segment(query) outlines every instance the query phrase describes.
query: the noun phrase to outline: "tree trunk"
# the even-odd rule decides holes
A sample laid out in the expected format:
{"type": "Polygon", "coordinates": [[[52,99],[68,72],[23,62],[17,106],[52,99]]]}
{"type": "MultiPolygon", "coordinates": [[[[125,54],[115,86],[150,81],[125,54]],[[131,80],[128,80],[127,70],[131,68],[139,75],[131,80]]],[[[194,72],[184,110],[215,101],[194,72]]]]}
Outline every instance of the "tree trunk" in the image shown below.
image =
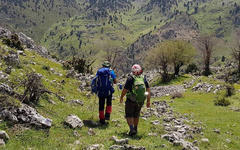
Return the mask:
{"type": "Polygon", "coordinates": [[[179,75],[180,69],[183,64],[184,63],[180,63],[178,64],[174,64],[174,75],[177,76],[179,75]]]}
{"type": "Polygon", "coordinates": [[[238,67],[238,73],[240,73],[240,60],[239,58],[238,67]]]}
{"type": "Polygon", "coordinates": [[[210,58],[208,59],[207,57],[207,60],[205,62],[205,66],[203,75],[207,76],[211,74],[210,67],[210,58]]]}

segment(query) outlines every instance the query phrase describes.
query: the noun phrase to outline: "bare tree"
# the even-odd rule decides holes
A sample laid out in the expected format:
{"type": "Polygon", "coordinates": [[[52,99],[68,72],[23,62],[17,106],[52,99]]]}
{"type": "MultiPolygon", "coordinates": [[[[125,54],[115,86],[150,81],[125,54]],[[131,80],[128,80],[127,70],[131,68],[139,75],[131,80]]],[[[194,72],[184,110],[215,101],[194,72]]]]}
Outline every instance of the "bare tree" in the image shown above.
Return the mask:
{"type": "Polygon", "coordinates": [[[121,68],[120,63],[121,62],[123,49],[119,48],[113,48],[111,49],[107,49],[105,57],[105,60],[107,60],[111,63],[111,67],[112,69],[117,71],[117,70],[121,68]]]}
{"type": "Polygon", "coordinates": [[[234,45],[235,45],[232,49],[232,55],[235,60],[238,64],[238,73],[240,73],[240,38],[239,40],[240,36],[240,30],[237,30],[236,35],[235,34],[236,38],[235,36],[236,41],[234,45]]]}
{"type": "Polygon", "coordinates": [[[202,54],[203,59],[204,67],[203,75],[207,76],[211,74],[210,65],[212,55],[213,51],[214,43],[214,36],[210,35],[205,35],[201,36],[198,40],[198,46],[202,54]]]}

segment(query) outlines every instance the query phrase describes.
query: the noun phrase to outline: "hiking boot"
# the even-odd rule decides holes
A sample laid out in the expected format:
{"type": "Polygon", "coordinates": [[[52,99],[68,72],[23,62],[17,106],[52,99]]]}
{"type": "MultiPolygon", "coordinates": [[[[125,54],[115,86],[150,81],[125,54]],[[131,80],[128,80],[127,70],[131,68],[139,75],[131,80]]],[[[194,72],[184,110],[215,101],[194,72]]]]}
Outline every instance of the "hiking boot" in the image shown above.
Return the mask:
{"type": "Polygon", "coordinates": [[[133,136],[137,134],[137,131],[135,130],[129,130],[131,131],[127,134],[130,136],[133,136]]]}
{"type": "Polygon", "coordinates": [[[105,119],[100,119],[99,123],[100,121],[100,124],[105,125],[106,124],[105,119]]]}
{"type": "Polygon", "coordinates": [[[105,115],[105,120],[110,120],[110,115],[111,114],[107,113],[105,115]]]}

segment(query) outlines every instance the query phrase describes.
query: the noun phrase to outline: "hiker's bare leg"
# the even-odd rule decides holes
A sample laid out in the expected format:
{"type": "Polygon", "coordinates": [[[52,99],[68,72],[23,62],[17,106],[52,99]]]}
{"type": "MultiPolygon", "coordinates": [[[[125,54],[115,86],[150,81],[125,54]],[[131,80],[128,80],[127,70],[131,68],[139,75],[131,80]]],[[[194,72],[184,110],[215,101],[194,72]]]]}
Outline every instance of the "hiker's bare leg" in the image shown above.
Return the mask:
{"type": "Polygon", "coordinates": [[[126,118],[127,122],[129,126],[132,125],[134,125],[134,118],[126,118]]]}
{"type": "Polygon", "coordinates": [[[137,127],[139,122],[139,118],[134,118],[134,127],[137,127]]]}

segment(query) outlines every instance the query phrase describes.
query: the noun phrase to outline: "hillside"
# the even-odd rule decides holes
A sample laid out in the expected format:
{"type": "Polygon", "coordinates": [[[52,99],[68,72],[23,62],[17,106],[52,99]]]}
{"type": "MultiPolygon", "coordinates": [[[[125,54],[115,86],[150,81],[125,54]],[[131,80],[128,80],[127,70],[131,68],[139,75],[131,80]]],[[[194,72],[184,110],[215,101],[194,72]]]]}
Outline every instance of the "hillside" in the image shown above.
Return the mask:
{"type": "Polygon", "coordinates": [[[20,32],[20,31],[25,33],[29,35],[37,41],[40,41],[43,35],[43,33],[47,31],[49,27],[58,22],[67,19],[71,18],[71,17],[80,13],[82,5],[82,2],[78,2],[75,0],[68,0],[70,1],[60,0],[55,1],[53,0],[48,0],[42,1],[36,0],[30,1],[32,0],[1,0],[0,3],[0,25],[4,25],[7,26],[13,30],[20,32]]]}
{"type": "MultiPolygon", "coordinates": [[[[162,32],[163,28],[167,30],[172,29],[171,22],[178,22],[178,24],[185,24],[184,20],[189,18],[193,21],[187,23],[192,23],[187,30],[192,30],[191,26],[194,26],[193,32],[200,33],[211,33],[228,43],[232,41],[232,32],[239,27],[240,0],[235,0],[225,1],[213,0],[205,1],[201,0],[193,1],[179,1],[173,0],[169,1],[161,0],[150,0],[146,1],[140,0],[113,0],[109,1],[101,0],[87,0],[81,1],[76,0],[66,1],[62,0],[58,1],[51,0],[41,1],[10,1],[0,0],[0,23],[16,31],[20,31],[29,35],[36,41],[48,48],[51,53],[65,59],[77,54],[81,56],[90,51],[94,51],[99,61],[106,55],[107,51],[114,49],[129,50],[132,46],[140,41],[143,36],[147,35],[156,36],[156,33],[162,32]]],[[[218,49],[217,55],[229,55],[229,50],[225,47],[218,49]]],[[[152,42],[159,43],[155,38],[151,43],[151,47],[156,44],[152,42]]],[[[149,48],[149,46],[141,45],[139,46],[149,48]]],[[[139,52],[143,50],[133,49],[139,52]]],[[[173,39],[173,37],[163,39],[173,39]]],[[[143,52],[148,50],[144,48],[143,52]]],[[[187,37],[186,39],[191,38],[195,37],[187,37]]]]}
{"type": "MultiPolygon", "coordinates": [[[[53,25],[40,42],[47,47],[51,53],[58,55],[62,58],[67,58],[75,54],[81,54],[86,51],[93,50],[97,52],[98,59],[102,58],[109,49],[123,49],[128,50],[134,48],[134,51],[140,52],[140,53],[148,50],[149,46],[145,44],[149,42],[144,42],[144,45],[132,46],[141,41],[143,36],[148,35],[152,37],[162,37],[157,40],[155,38],[151,39],[150,46],[151,47],[160,41],[168,39],[175,39],[174,36],[167,37],[170,35],[162,36],[162,31],[184,32],[177,30],[186,30],[185,34],[183,33],[181,37],[185,39],[192,39],[196,37],[195,33],[204,34],[204,33],[215,34],[218,38],[223,39],[227,43],[232,41],[231,35],[233,30],[239,27],[239,1],[220,1],[216,0],[206,1],[154,1],[156,0],[144,1],[138,0],[136,1],[128,1],[128,3],[116,3],[110,6],[115,6],[117,11],[113,11],[113,9],[106,4],[100,3],[101,1],[97,1],[98,3],[94,3],[85,9],[86,13],[74,17],[63,22],[53,25]],[[183,24],[188,24],[182,28],[177,26],[173,28],[173,21],[180,25],[183,24]],[[146,47],[143,51],[136,48],[138,47],[146,47]],[[193,34],[187,35],[188,29],[193,34]]],[[[219,48],[215,48],[219,51],[215,53],[219,56],[224,55],[229,55],[230,50],[225,47],[219,48]]],[[[165,34],[171,34],[170,32],[165,34]]]]}
{"type": "MultiPolygon", "coordinates": [[[[17,148],[18,149],[124,149],[128,150],[133,149],[148,149],[152,150],[156,149],[189,149],[193,150],[202,149],[217,149],[222,150],[229,149],[236,150],[240,147],[239,139],[240,135],[239,130],[239,111],[240,105],[239,100],[240,92],[239,94],[240,87],[239,83],[233,84],[236,90],[236,94],[227,98],[231,103],[231,105],[224,107],[213,105],[217,95],[225,94],[225,82],[216,78],[219,74],[215,74],[211,77],[207,77],[188,75],[184,75],[177,78],[167,85],[163,85],[159,86],[158,79],[159,73],[155,72],[145,72],[152,81],[152,91],[153,97],[151,101],[152,105],[150,109],[144,108],[142,109],[139,127],[139,132],[137,136],[131,137],[127,136],[128,127],[124,117],[124,105],[119,104],[119,90],[115,87],[116,91],[114,95],[113,108],[113,112],[108,125],[102,127],[98,123],[98,103],[96,97],[90,94],[88,84],[91,80],[92,75],[88,74],[84,75],[72,72],[63,68],[63,65],[50,57],[43,48],[39,48],[34,42],[27,46],[26,44],[29,39],[23,36],[18,36],[22,44],[12,48],[4,44],[4,37],[9,38],[16,34],[12,34],[7,30],[0,27],[0,49],[1,55],[0,59],[1,63],[0,68],[0,130],[4,130],[9,135],[9,139],[0,137],[0,145],[5,141],[5,147],[0,146],[0,148],[12,150],[17,148]],[[32,72],[39,79],[37,83],[42,83],[41,87],[36,85],[33,91],[45,88],[50,92],[41,95],[38,103],[23,104],[21,97],[14,97],[12,93],[16,96],[23,94],[27,84],[23,84],[32,72]],[[77,122],[81,124],[75,129],[69,127],[65,122],[66,118],[71,114],[76,115],[82,120],[77,122]],[[36,115],[35,108],[38,113],[37,118],[43,119],[43,121],[31,120],[31,113],[36,115]],[[182,96],[174,96],[176,92],[181,92],[182,96]],[[29,108],[31,112],[29,116],[28,112],[29,108]]],[[[236,67],[226,62],[219,70],[227,70],[227,67],[236,67]]],[[[124,77],[121,82],[126,80],[124,77]]]]}

